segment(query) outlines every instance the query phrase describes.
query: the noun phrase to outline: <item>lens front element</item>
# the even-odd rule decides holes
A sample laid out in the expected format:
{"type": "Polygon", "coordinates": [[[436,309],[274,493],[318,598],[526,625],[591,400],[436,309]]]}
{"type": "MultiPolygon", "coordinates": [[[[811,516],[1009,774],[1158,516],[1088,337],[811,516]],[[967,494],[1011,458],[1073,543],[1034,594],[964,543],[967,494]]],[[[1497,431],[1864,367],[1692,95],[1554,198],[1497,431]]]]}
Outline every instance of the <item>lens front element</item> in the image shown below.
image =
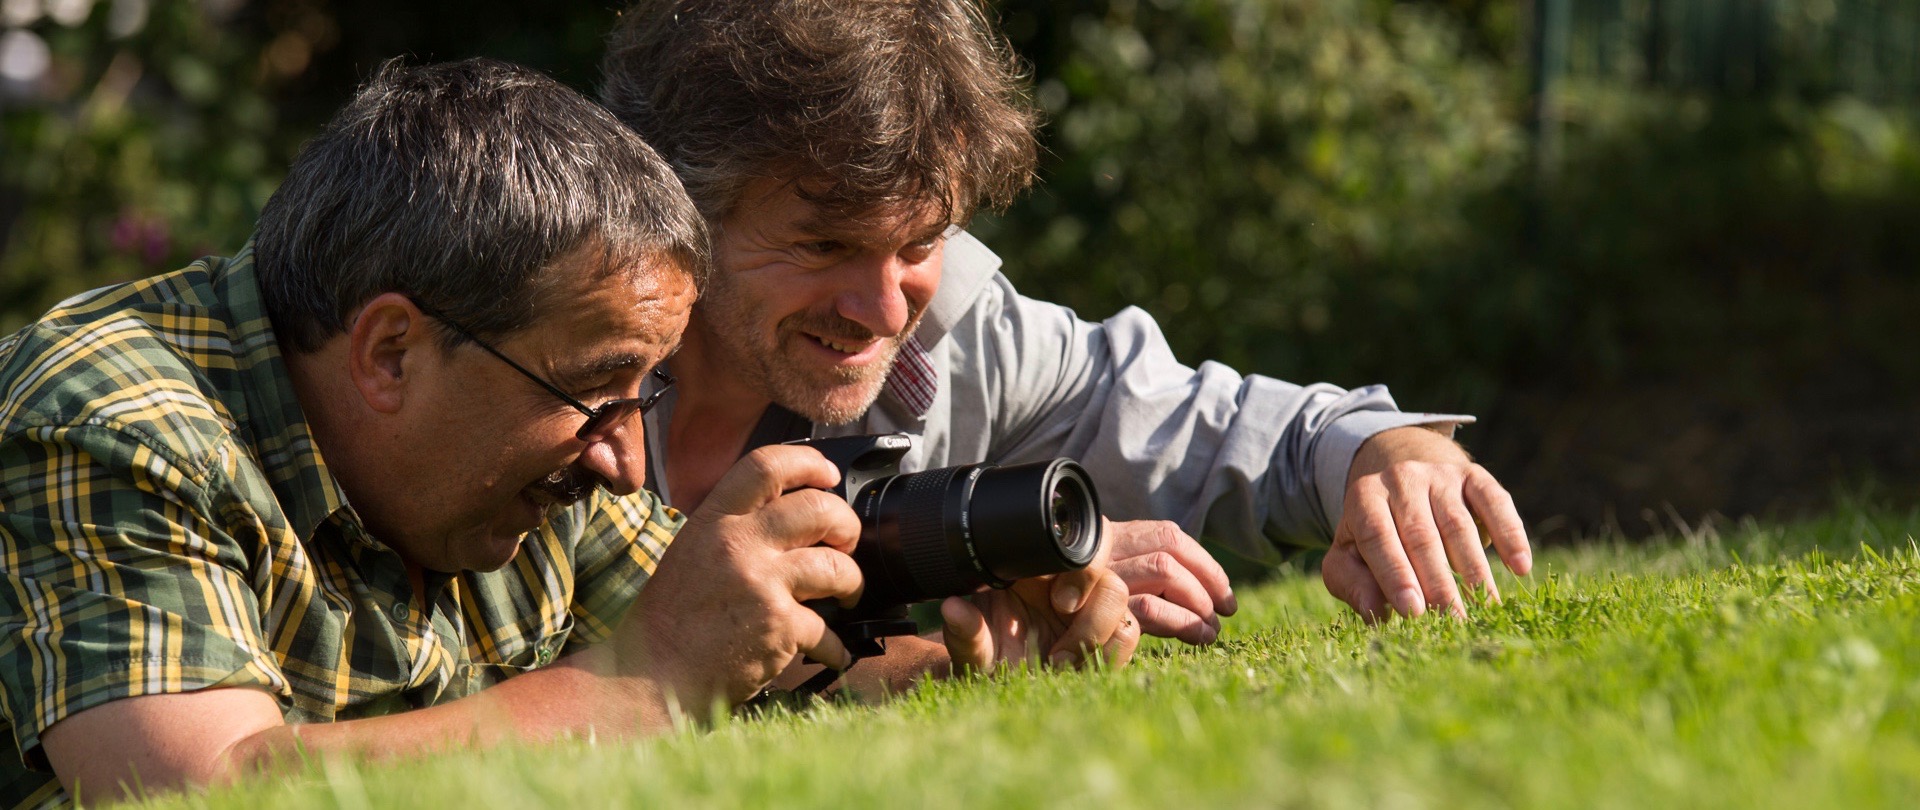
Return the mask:
{"type": "Polygon", "coordinates": [[[1091,490],[1084,478],[1076,476],[1062,476],[1055,481],[1049,501],[1048,512],[1051,518],[1050,524],[1054,541],[1066,549],[1065,558],[1085,560],[1077,567],[1083,567],[1098,550],[1099,533],[1095,527],[1099,518],[1091,490]]]}

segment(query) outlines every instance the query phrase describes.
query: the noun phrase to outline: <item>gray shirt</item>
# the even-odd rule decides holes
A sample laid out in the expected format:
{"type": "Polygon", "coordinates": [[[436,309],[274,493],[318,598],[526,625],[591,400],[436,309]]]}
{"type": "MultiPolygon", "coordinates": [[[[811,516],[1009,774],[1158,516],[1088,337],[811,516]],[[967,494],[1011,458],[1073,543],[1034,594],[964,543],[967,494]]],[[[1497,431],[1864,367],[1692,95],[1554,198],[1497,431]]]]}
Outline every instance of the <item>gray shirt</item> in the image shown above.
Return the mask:
{"type": "MultiPolygon", "coordinates": [[[[1254,559],[1277,561],[1286,546],[1325,545],[1340,517],[1348,469],[1362,441],[1393,426],[1471,423],[1472,416],[1400,413],[1384,385],[1345,390],[1328,384],[1301,386],[1204,361],[1196,370],[1178,362],[1152,317],[1132,306],[1101,323],[1083,321],[1065,307],[1020,296],[1001,272],[999,258],[970,234],[960,233],[947,241],[941,285],[876,404],[861,419],[843,426],[814,426],[814,437],[903,432],[915,439],[903,472],[976,463],[1012,464],[1068,456],[1082,463],[1096,481],[1103,511],[1113,520],[1164,519],[1254,559]]],[[[672,394],[646,416],[650,484],[671,504],[663,474],[666,430],[674,405],[672,394]]]]}

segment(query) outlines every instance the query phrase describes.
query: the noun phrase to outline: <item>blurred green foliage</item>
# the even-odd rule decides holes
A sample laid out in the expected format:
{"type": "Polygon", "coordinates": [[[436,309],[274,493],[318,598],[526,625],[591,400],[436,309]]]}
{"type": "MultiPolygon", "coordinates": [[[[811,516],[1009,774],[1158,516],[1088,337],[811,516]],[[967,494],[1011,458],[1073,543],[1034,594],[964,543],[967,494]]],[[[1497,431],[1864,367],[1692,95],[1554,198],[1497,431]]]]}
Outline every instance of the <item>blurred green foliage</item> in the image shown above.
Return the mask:
{"type": "Polygon", "coordinates": [[[1850,97],[1728,97],[1590,78],[1562,81],[1556,92],[1564,155],[1548,177],[1537,171],[1524,136],[1525,74],[1510,53],[1491,52],[1476,32],[1510,27],[1482,4],[1295,0],[1205,0],[1180,4],[1110,3],[1102,14],[1077,15],[1059,68],[1040,80],[1038,96],[1051,113],[1051,164],[1037,193],[982,229],[1024,286],[1099,316],[1129,302],[1148,306],[1186,354],[1284,374],[1356,382],[1391,378],[1432,407],[1485,408],[1513,384],[1574,386],[1701,371],[1723,363],[1821,362],[1835,347],[1826,332],[1871,351],[1875,329],[1912,299],[1919,248],[1899,223],[1919,211],[1913,119],[1904,109],[1869,105],[1850,97]],[[1726,353],[1736,334],[1765,351],[1726,353]],[[1871,309],[1840,319],[1832,306],[1871,309]]]}
{"type": "MultiPolygon", "coordinates": [[[[1899,337],[1920,290],[1920,139],[1910,102],[1920,85],[1920,12],[1876,0],[1792,0],[1737,5],[1698,0],[1009,0],[998,4],[1006,32],[1034,68],[1036,98],[1049,114],[1040,186],[1008,212],[975,223],[1023,289],[1099,319],[1130,303],[1154,312],[1180,354],[1292,379],[1391,383],[1404,408],[1476,411],[1491,423],[1467,436],[1535,516],[1568,513],[1581,526],[1664,503],[1737,512],[1824,500],[1829,479],[1869,472],[1891,482],[1920,481],[1920,452],[1905,421],[1920,402],[1920,365],[1899,337]],[[1541,127],[1558,146],[1544,157],[1532,148],[1531,8],[1538,2],[1570,3],[1570,44],[1541,127]]],[[[560,10],[508,0],[154,0],[137,32],[112,18],[129,0],[60,0],[92,8],[82,23],[5,21],[46,41],[53,65],[39,81],[0,85],[0,331],[18,325],[66,294],[237,247],[296,147],[380,60],[401,54],[426,62],[483,53],[533,64],[589,92],[615,0],[560,10]]]]}
{"type": "Polygon", "coordinates": [[[255,80],[262,62],[262,44],[244,32],[229,31],[195,2],[160,2],[148,9],[136,34],[117,29],[109,4],[101,3],[77,26],[47,21],[33,28],[52,52],[48,72],[33,86],[38,99],[6,99],[0,169],[0,209],[6,213],[0,276],[0,330],[16,326],[65,295],[105,283],[137,278],[171,267],[192,256],[230,248],[246,235],[256,212],[278,182],[289,142],[299,135],[282,129],[266,83],[255,80]]]}
{"type": "MultiPolygon", "coordinates": [[[[1314,368],[1355,383],[1355,353],[1392,352],[1394,340],[1337,340],[1356,313],[1336,312],[1354,286],[1377,305],[1418,314],[1427,305],[1421,294],[1452,262],[1441,254],[1477,240],[1473,205],[1525,166],[1526,150],[1506,76],[1495,62],[1464,55],[1457,26],[1428,6],[1304,0],[1201,0],[1167,5],[1113,3],[1102,13],[1075,17],[1061,67],[1038,84],[1038,97],[1053,118],[1048,141],[1054,157],[1035,195],[979,230],[1009,258],[1009,272],[1030,289],[1099,317],[1128,302],[1154,310],[1177,347],[1243,368],[1292,371],[1314,368]]],[[[1406,323],[1372,314],[1366,322],[1399,331],[1406,323]]]]}

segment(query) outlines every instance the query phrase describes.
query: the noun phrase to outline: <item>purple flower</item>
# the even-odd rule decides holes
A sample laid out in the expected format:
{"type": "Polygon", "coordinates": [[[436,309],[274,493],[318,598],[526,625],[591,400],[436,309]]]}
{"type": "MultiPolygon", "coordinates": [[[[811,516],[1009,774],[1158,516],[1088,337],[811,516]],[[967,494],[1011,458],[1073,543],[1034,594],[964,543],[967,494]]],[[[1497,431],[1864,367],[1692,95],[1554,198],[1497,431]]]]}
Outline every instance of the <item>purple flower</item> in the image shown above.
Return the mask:
{"type": "Polygon", "coordinates": [[[135,255],[148,264],[157,264],[166,259],[170,252],[171,244],[170,227],[164,218],[142,214],[131,209],[125,209],[112,225],[109,241],[117,252],[135,255]]]}

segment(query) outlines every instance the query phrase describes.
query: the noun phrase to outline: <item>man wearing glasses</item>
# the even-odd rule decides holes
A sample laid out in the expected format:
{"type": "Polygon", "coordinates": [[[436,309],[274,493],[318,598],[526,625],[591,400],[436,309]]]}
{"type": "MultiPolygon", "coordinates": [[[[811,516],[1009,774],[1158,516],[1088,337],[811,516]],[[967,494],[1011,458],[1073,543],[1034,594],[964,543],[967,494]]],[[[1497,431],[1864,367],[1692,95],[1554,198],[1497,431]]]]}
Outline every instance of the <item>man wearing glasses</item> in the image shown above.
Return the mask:
{"type": "MultiPolygon", "coordinates": [[[[836,483],[838,471],[810,449],[768,447],[726,473],[700,509],[684,519],[644,492],[643,414],[673,383],[658,367],[677,348],[709,261],[703,223],[667,167],[638,137],[588,100],[533,72],[481,60],[432,67],[383,69],[300,155],[244,250],[172,273],[75,297],[0,344],[0,722],[0,806],[32,806],[223,780],[313,754],[397,756],[501,740],[645,733],[750,697],[799,655],[844,667],[847,650],[801,600],[856,597],[860,573],[847,554],[860,533],[852,509],[819,489],[836,483]]],[[[1054,583],[1086,594],[1047,642],[1131,654],[1123,583],[1096,565],[1054,583]]]]}

